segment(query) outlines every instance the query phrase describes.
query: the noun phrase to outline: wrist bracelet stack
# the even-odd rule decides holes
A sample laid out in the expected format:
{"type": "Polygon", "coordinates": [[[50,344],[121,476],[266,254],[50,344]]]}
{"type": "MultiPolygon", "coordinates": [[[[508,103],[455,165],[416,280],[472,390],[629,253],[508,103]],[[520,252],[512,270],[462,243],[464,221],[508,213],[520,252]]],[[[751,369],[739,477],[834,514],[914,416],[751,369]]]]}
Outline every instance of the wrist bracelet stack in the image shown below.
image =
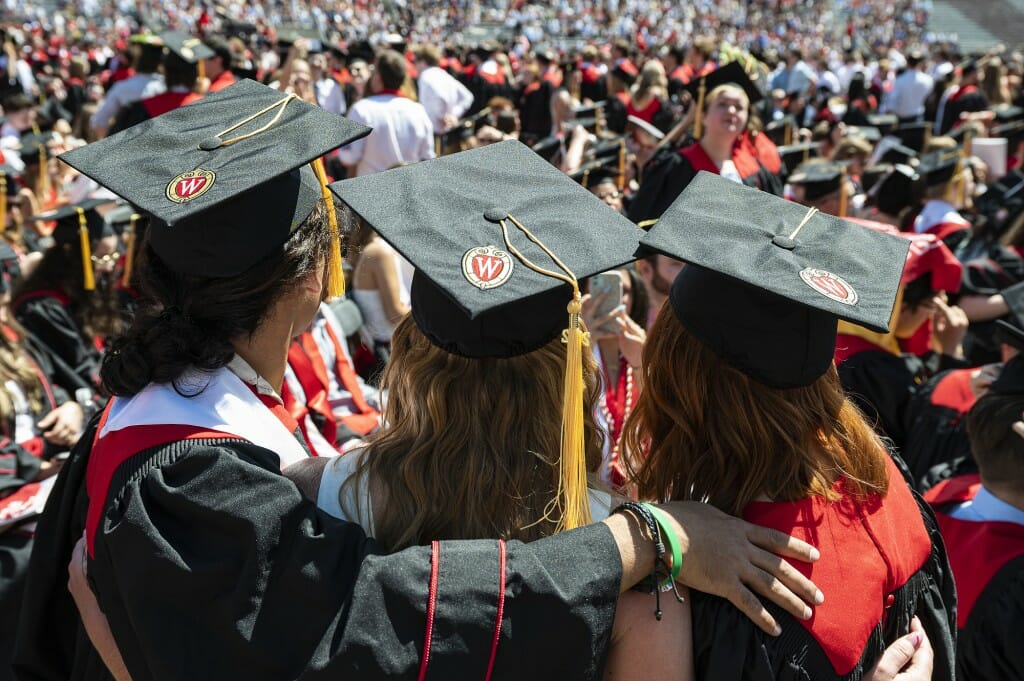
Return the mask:
{"type": "Polygon", "coordinates": [[[628,512],[638,519],[647,530],[654,544],[656,558],[650,575],[632,588],[645,593],[653,593],[656,599],[655,618],[660,621],[664,615],[660,605],[660,594],[664,591],[672,591],[678,603],[685,602],[675,585],[675,581],[678,576],[682,566],[683,557],[678,539],[672,530],[669,518],[664,512],[651,504],[628,501],[613,509],[613,513],[628,512]],[[667,552],[672,557],[671,567],[665,557],[667,552]]]}

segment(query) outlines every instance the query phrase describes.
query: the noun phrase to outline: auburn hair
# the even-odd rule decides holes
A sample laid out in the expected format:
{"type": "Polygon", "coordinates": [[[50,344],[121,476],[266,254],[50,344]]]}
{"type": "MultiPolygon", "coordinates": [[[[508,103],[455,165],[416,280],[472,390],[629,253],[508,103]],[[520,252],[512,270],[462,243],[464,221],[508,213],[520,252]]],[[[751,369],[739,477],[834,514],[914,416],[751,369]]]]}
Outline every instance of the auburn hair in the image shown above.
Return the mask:
{"type": "MultiPolygon", "coordinates": [[[[361,517],[361,508],[346,508],[346,485],[368,485],[372,498],[375,538],[390,551],[441,539],[507,538],[528,541],[553,534],[559,514],[550,507],[558,495],[562,408],[566,347],[558,338],[535,351],[512,358],[471,359],[446,352],[431,343],[408,314],[396,326],[392,339],[392,354],[381,383],[388,393],[383,416],[387,425],[369,438],[355,474],[347,479],[338,495],[348,517],[361,517]]],[[[600,388],[594,355],[584,352],[584,424],[587,470],[594,473],[601,464],[603,439],[592,417],[600,388]]],[[[357,506],[367,495],[351,494],[357,506]]]]}
{"type": "Polygon", "coordinates": [[[660,500],[681,499],[705,501],[733,515],[741,515],[746,505],[763,495],[775,501],[795,501],[814,495],[836,498],[833,485],[838,478],[845,478],[845,489],[859,495],[887,492],[888,477],[883,444],[842,390],[834,364],[809,387],[778,389],[761,384],[727,363],[685,329],[668,304],[660,311],[643,352],[643,391],[623,430],[627,470],[642,497],[660,500]]]}

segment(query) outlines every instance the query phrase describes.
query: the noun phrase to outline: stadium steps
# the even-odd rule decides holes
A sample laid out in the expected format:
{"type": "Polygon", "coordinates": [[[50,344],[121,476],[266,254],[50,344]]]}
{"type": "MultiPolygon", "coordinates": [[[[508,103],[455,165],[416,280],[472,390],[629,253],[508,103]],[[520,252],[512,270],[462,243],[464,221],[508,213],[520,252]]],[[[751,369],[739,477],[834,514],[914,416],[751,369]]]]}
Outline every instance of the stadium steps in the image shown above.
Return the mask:
{"type": "Polygon", "coordinates": [[[928,29],[931,33],[950,36],[954,34],[959,37],[959,44],[964,51],[985,50],[1001,42],[1011,49],[1019,47],[1024,41],[1024,0],[935,0],[929,20],[928,29]]]}

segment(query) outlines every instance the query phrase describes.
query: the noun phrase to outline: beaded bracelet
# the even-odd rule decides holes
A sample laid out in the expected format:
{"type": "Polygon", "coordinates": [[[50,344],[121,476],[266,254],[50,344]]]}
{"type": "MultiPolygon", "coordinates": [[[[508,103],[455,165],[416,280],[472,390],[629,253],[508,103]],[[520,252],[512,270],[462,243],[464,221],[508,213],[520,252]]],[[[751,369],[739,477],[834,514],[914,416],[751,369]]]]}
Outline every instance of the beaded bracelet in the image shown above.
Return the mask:
{"type": "MultiPolygon", "coordinates": [[[[622,504],[615,508],[611,513],[630,512],[647,528],[654,545],[656,557],[652,571],[649,576],[631,588],[648,594],[653,593],[656,599],[655,618],[660,621],[664,615],[660,605],[660,592],[671,590],[679,604],[684,602],[675,585],[674,577],[679,573],[670,568],[664,558],[666,552],[662,530],[655,518],[651,506],[630,501],[622,504]]],[[[665,535],[671,537],[669,541],[674,553],[679,552],[679,545],[666,522],[665,535]]],[[[681,553],[676,563],[681,567],[681,553]]]]}

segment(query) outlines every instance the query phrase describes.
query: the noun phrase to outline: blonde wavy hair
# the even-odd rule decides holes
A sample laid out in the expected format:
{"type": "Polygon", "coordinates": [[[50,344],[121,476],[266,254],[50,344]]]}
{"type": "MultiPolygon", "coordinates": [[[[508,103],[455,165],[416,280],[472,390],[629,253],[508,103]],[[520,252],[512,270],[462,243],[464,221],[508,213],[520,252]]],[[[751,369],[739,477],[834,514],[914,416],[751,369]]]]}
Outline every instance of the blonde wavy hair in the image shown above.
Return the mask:
{"type": "MultiPolygon", "coordinates": [[[[363,494],[346,495],[347,485],[366,485],[372,490],[375,537],[389,551],[446,539],[502,538],[528,541],[553,534],[558,518],[545,513],[558,491],[561,420],[566,349],[558,338],[528,354],[510,358],[472,359],[448,353],[432,344],[408,315],[394,328],[391,359],[381,381],[388,394],[383,418],[387,426],[370,437],[354,473],[338,491],[343,508],[350,497],[358,507],[363,494]]],[[[594,408],[600,390],[596,363],[591,353],[584,352],[584,423],[587,470],[594,473],[601,464],[603,437],[594,421],[594,408]]],[[[360,509],[345,508],[348,517],[360,517],[360,509]]]]}

